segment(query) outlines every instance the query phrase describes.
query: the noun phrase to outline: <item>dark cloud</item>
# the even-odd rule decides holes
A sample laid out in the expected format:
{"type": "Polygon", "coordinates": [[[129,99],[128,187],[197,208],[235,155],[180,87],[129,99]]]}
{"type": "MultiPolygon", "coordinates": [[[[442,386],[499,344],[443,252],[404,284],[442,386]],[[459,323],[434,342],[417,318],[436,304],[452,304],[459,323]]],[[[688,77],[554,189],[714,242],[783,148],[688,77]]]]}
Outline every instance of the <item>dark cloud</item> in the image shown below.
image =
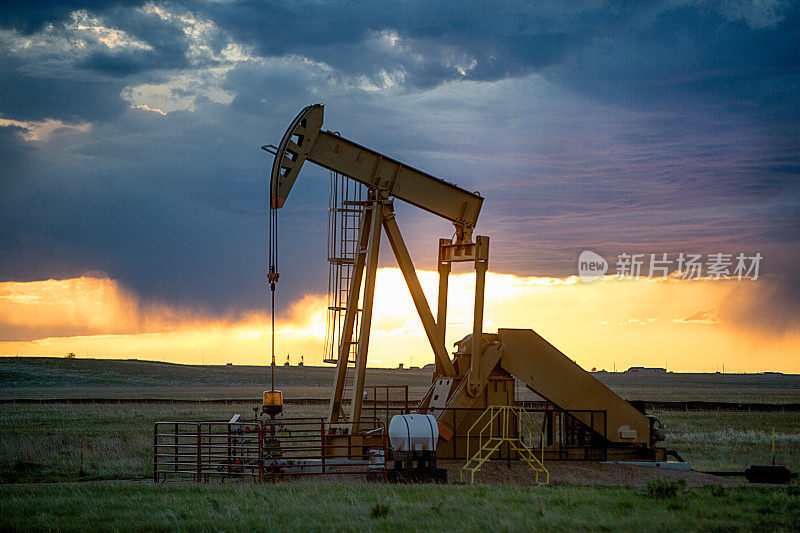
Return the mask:
{"type": "MultiPolygon", "coordinates": [[[[175,113],[165,117],[143,111],[129,111],[112,124],[99,127],[76,142],[54,136],[49,158],[36,158],[29,172],[10,171],[3,176],[4,189],[16,192],[0,199],[0,250],[2,279],[22,281],[80,276],[88,271],[101,271],[133,288],[144,300],[180,303],[219,313],[265,307],[266,297],[264,280],[266,267],[266,155],[257,148],[266,141],[259,122],[211,106],[195,113],[175,113]]],[[[320,255],[316,270],[298,261],[284,286],[289,294],[302,294],[304,284],[313,279],[315,291],[324,283],[324,232],[312,227],[307,233],[301,229],[301,235],[320,255]]],[[[19,162],[21,149],[38,155],[9,128],[0,128],[12,142],[4,145],[3,155],[19,162]]],[[[319,206],[319,223],[325,225],[324,203],[319,206]]],[[[289,225],[294,217],[290,212],[285,219],[289,225]]],[[[302,185],[297,195],[303,197],[302,185]]]]}
{"type": "Polygon", "coordinates": [[[26,131],[18,126],[0,127],[0,159],[3,163],[0,167],[0,178],[2,182],[4,191],[17,192],[23,187],[25,171],[30,170],[28,166],[31,160],[32,147],[22,139],[22,135],[26,131]]]}
{"type": "Polygon", "coordinates": [[[595,33],[598,26],[606,26],[607,14],[597,8],[572,9],[557,2],[545,7],[516,2],[493,3],[475,2],[428,2],[384,3],[367,7],[361,4],[318,2],[299,2],[291,4],[246,1],[234,3],[207,2],[200,10],[240,40],[252,44],[262,56],[297,54],[325,62],[349,74],[376,75],[383,71],[402,70],[409,86],[423,88],[434,86],[446,81],[463,78],[488,81],[525,73],[560,62],[568,53],[595,33]]]}
{"type": "MultiPolygon", "coordinates": [[[[189,66],[186,56],[189,47],[186,33],[174,22],[166,21],[157,16],[143,12],[138,9],[132,9],[124,4],[119,4],[105,11],[105,19],[114,27],[124,31],[129,35],[153,47],[153,54],[163,61],[159,63],[152,63],[151,68],[177,68],[189,66]]],[[[221,46],[212,42],[208,44],[218,50],[221,46]]]]}
{"type": "MultiPolygon", "coordinates": [[[[55,132],[48,140],[23,141],[24,127],[1,127],[0,280],[27,280],[78,275],[90,270],[108,273],[144,296],[223,311],[264,306],[266,172],[271,161],[257,147],[278,140],[297,110],[311,102],[326,102],[326,127],[487,196],[479,233],[492,235],[492,269],[520,274],[572,275],[579,252],[591,248],[608,257],[618,253],[747,252],[800,240],[798,118],[800,8],[794,3],[766,12],[735,11],[728,4],[453,2],[386,3],[312,2],[240,2],[164,3],[165,18],[141,9],[142,3],[32,3],[2,10],[0,27],[35,40],[50,31],[61,37],[74,9],[84,9],[106,27],[124,31],[138,46],[63,48],[12,47],[7,33],[0,44],[0,118],[24,121],[92,122],[89,133],[55,132]],[[168,103],[180,100],[167,115],[129,108],[132,103],[158,108],[160,99],[168,103]],[[165,84],[136,99],[131,89],[144,84],[165,84]],[[239,46],[236,59],[225,59],[231,45],[239,46]]],[[[308,165],[281,215],[282,299],[324,290],[327,173],[308,165]]],[[[433,266],[436,237],[450,235],[451,226],[399,205],[397,215],[420,266],[433,266]]],[[[789,309],[793,284],[787,260],[770,273],[777,289],[764,297],[777,309],[789,309]]],[[[753,306],[743,322],[764,314],[753,306]]]]}
{"type": "Polygon", "coordinates": [[[614,33],[598,35],[564,62],[554,67],[549,73],[553,78],[582,92],[630,107],[657,109],[676,105],[698,107],[735,107],[730,111],[768,114],[779,108],[785,113],[785,105],[797,112],[796,95],[798,88],[797,68],[800,61],[800,44],[796,37],[800,21],[800,5],[787,5],[786,11],[774,27],[754,29],[744,20],[728,20],[718,12],[700,4],[687,4],[658,9],[651,4],[641,4],[638,20],[614,29],[614,33]]]}
{"type": "MultiPolygon", "coordinates": [[[[761,253],[763,257],[758,280],[754,281],[742,281],[720,306],[720,316],[723,320],[746,330],[765,332],[777,337],[800,330],[800,270],[797,265],[800,254],[800,238],[796,235],[783,243],[762,245],[761,253]],[[750,290],[749,284],[758,284],[759,291],[750,290]]],[[[795,209],[795,221],[800,217],[799,209],[795,209]]]]}
{"type": "Polygon", "coordinates": [[[360,4],[329,2],[297,2],[290,5],[252,1],[231,3],[208,2],[200,10],[240,40],[252,44],[264,57],[297,54],[325,62],[347,73],[374,76],[383,71],[402,70],[407,86],[426,88],[454,79],[491,81],[538,71],[593,96],[620,103],[662,107],[679,102],[696,103],[699,96],[707,95],[703,103],[737,103],[744,92],[765,104],[774,100],[776,87],[786,104],[797,89],[796,81],[758,84],[757,80],[777,80],[785,76],[796,76],[800,47],[796,37],[800,7],[788,3],[776,11],[768,27],[756,27],[744,16],[736,16],[725,3],[586,3],[574,5],[561,2],[546,3],[422,2],[389,3],[367,8],[360,4]]]}
{"type": "Polygon", "coordinates": [[[31,2],[21,2],[13,0],[1,0],[0,5],[0,28],[12,29],[28,35],[40,30],[48,24],[60,23],[69,18],[70,14],[76,10],[85,10],[93,12],[102,12],[113,7],[141,5],[141,0],[50,0],[31,2]]]}
{"type": "MultiPolygon", "coordinates": [[[[129,36],[152,47],[145,50],[128,48],[114,49],[98,48],[76,63],[77,68],[96,72],[113,78],[128,77],[146,81],[149,76],[159,77],[159,72],[167,70],[181,70],[215,62],[198,60],[193,63],[188,57],[189,47],[186,34],[175,22],[165,21],[158,17],[124,5],[119,5],[107,10],[102,20],[111,27],[123,31],[129,36]]],[[[216,53],[225,44],[209,42],[208,44],[216,53]]]]}
{"type": "Polygon", "coordinates": [[[82,69],[95,71],[108,76],[116,78],[124,78],[151,69],[152,59],[152,55],[140,52],[123,54],[117,53],[107,53],[99,52],[94,52],[84,59],[79,62],[77,66],[82,69]]]}
{"type": "Polygon", "coordinates": [[[125,85],[121,82],[95,79],[73,79],[43,75],[20,61],[0,54],[0,112],[0,116],[25,121],[31,120],[39,121],[51,118],[73,122],[105,120],[118,114],[128,106],[119,95],[125,85]]]}

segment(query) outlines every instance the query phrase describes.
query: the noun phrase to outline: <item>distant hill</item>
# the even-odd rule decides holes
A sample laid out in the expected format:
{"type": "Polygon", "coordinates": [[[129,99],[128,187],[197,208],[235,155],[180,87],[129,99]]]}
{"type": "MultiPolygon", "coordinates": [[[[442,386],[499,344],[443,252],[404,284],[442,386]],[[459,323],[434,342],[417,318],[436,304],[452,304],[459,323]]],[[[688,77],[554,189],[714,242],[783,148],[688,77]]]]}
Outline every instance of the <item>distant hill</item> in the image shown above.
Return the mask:
{"type": "MultiPolygon", "coordinates": [[[[0,398],[60,398],[64,397],[107,398],[189,398],[193,399],[232,398],[256,399],[269,386],[270,372],[267,366],[211,365],[187,365],[137,360],[126,360],[34,357],[0,357],[0,398]]],[[[772,373],[748,374],[625,372],[596,372],[594,376],[623,397],[632,400],[681,401],[699,400],[745,402],[800,403],[800,375],[772,373]]],[[[334,367],[294,366],[275,366],[276,388],[283,390],[287,398],[327,398],[333,381],[334,367]]],[[[411,397],[418,398],[426,391],[431,381],[431,371],[424,369],[396,369],[370,368],[367,373],[367,385],[408,385],[411,397]]],[[[535,399],[536,395],[520,386],[518,390],[518,399],[535,399]]]]}
{"type": "MultiPolygon", "coordinates": [[[[222,365],[188,365],[137,360],[92,359],[36,357],[0,357],[0,397],[132,397],[138,395],[149,397],[185,397],[190,394],[205,397],[231,397],[256,398],[270,385],[270,368],[266,366],[222,365]]],[[[275,383],[277,388],[295,396],[317,398],[327,397],[327,390],[332,386],[335,367],[330,365],[322,367],[306,366],[275,366],[275,383]]],[[[406,370],[370,368],[367,374],[367,385],[408,385],[416,395],[427,389],[431,381],[431,372],[423,370],[406,370]]]]}

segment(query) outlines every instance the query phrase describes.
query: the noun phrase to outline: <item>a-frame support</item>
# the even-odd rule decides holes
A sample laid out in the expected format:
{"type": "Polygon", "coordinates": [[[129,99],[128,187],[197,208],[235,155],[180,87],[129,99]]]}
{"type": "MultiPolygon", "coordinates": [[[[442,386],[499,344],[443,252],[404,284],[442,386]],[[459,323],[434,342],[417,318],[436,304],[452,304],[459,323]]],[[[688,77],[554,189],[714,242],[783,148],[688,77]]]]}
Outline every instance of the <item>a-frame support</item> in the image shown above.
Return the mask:
{"type": "MultiPolygon", "coordinates": [[[[369,222],[369,242],[366,255],[366,277],[364,283],[364,294],[361,314],[358,347],[355,364],[355,374],[353,382],[353,394],[349,419],[353,423],[352,432],[358,432],[358,424],[360,420],[367,361],[377,268],[381,236],[381,223],[385,207],[383,201],[377,199],[373,202],[372,215],[369,222]]],[[[351,312],[351,305],[355,314],[358,300],[349,296],[347,313],[351,312]]],[[[342,337],[342,340],[350,341],[352,337],[342,337]]]]}
{"type": "MultiPolygon", "coordinates": [[[[449,239],[440,241],[439,268],[440,274],[439,301],[435,320],[418,278],[411,258],[396,221],[391,201],[379,198],[379,192],[372,192],[360,225],[358,250],[355,258],[339,349],[339,353],[328,413],[328,420],[333,423],[341,421],[343,415],[342,402],[344,395],[348,361],[359,300],[362,300],[358,348],[356,356],[352,395],[348,420],[352,425],[352,431],[357,431],[361,415],[377,268],[382,228],[385,232],[410,292],[427,337],[435,356],[437,374],[456,378],[456,371],[449,357],[444,340],[444,323],[446,319],[447,291],[447,279],[452,261],[461,261],[475,251],[475,243],[461,244],[459,254],[448,253],[449,239]],[[363,300],[360,298],[362,281],[364,288],[363,300]]],[[[476,285],[476,302],[475,316],[482,324],[483,304],[483,269],[478,268],[479,281],[476,285]]]]}
{"type": "Polygon", "coordinates": [[[395,219],[394,213],[390,208],[384,216],[383,225],[397,261],[411,294],[412,298],[435,357],[437,367],[441,367],[444,374],[451,377],[455,377],[456,373],[448,354],[438,326],[434,319],[426,298],[423,292],[411,259],[395,219]]]}

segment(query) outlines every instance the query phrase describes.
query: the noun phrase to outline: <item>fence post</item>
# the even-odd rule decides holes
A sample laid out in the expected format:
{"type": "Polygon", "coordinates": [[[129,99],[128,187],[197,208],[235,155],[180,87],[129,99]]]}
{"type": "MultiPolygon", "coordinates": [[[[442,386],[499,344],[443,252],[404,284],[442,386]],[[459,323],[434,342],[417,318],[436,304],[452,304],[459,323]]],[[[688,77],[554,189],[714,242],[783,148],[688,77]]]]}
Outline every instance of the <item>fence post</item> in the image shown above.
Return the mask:
{"type": "Polygon", "coordinates": [[[384,481],[388,481],[388,463],[389,459],[388,452],[388,429],[384,426],[383,439],[383,446],[384,468],[383,475],[384,481]]]}
{"type": "MultiPolygon", "coordinates": [[[[456,418],[455,415],[455,409],[457,408],[452,408],[450,412],[451,414],[451,425],[453,432],[453,444],[452,448],[453,452],[453,459],[457,459],[457,443],[458,439],[457,430],[455,423],[456,418]]],[[[469,432],[467,435],[467,444],[466,455],[469,459],[469,432]]]]}
{"type": "Polygon", "coordinates": [[[174,463],[174,471],[178,473],[178,463],[179,459],[178,455],[179,439],[179,425],[176,421],[175,425],[174,438],[174,455],[173,459],[174,463]]]}
{"type": "Polygon", "coordinates": [[[321,450],[321,473],[324,474],[326,466],[325,465],[326,452],[325,447],[325,420],[320,418],[320,436],[321,446],[320,444],[321,450]]]}
{"type": "Polygon", "coordinates": [[[259,423],[258,426],[258,463],[259,481],[263,481],[265,477],[263,468],[264,464],[263,442],[264,436],[264,431],[265,427],[259,423]]]}
{"type": "Polygon", "coordinates": [[[231,439],[231,426],[230,421],[227,425],[227,461],[226,459],[227,467],[227,473],[230,478],[231,473],[232,453],[232,447],[231,449],[232,444],[231,439]]]}
{"type": "Polygon", "coordinates": [[[196,482],[201,482],[201,424],[197,424],[196,428],[196,443],[197,447],[196,452],[196,482]]]}
{"type": "Polygon", "coordinates": [[[153,467],[154,483],[158,483],[158,423],[154,424],[153,457],[153,467]]]}

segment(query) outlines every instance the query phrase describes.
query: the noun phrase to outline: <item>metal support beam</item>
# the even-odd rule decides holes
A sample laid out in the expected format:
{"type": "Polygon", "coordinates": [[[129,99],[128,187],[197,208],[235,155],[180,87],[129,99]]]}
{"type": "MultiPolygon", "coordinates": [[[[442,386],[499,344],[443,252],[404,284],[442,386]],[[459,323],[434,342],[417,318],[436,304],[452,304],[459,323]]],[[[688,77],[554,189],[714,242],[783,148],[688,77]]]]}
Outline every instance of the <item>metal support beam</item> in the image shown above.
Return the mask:
{"type": "Polygon", "coordinates": [[[481,366],[480,361],[483,348],[482,338],[485,283],[485,279],[488,266],[488,258],[489,238],[485,236],[476,236],[475,262],[476,278],[474,308],[474,314],[469,382],[467,392],[472,396],[478,395],[482,385],[485,381],[481,374],[481,366]]]}
{"type": "Polygon", "coordinates": [[[456,373],[441,337],[440,329],[434,319],[426,298],[420,284],[410,256],[396,222],[393,210],[388,207],[384,215],[383,224],[389,241],[399,266],[403,274],[418,313],[435,356],[437,365],[448,377],[455,377],[456,373]]]}
{"type": "Polygon", "coordinates": [[[353,395],[349,420],[352,424],[351,433],[358,433],[363,399],[363,393],[369,344],[375,285],[380,244],[381,236],[381,225],[383,214],[385,198],[376,198],[373,205],[369,229],[369,243],[367,248],[366,267],[366,276],[364,284],[364,294],[359,335],[359,342],[355,365],[355,373],[353,385],[353,395]]]}
{"type": "Polygon", "coordinates": [[[336,371],[327,416],[328,422],[337,422],[340,416],[342,400],[355,321],[357,313],[366,255],[369,243],[370,233],[374,204],[365,208],[359,231],[359,241],[354,262],[348,295],[347,305],[340,342],[336,371]]]}
{"type": "MultiPolygon", "coordinates": [[[[437,313],[436,323],[439,329],[440,343],[446,348],[446,342],[445,338],[446,334],[447,306],[449,274],[451,270],[451,266],[450,262],[445,260],[444,251],[445,246],[451,244],[450,239],[439,239],[438,263],[439,283],[438,290],[437,313]]],[[[445,371],[437,359],[435,369],[434,380],[445,371]]]]}

